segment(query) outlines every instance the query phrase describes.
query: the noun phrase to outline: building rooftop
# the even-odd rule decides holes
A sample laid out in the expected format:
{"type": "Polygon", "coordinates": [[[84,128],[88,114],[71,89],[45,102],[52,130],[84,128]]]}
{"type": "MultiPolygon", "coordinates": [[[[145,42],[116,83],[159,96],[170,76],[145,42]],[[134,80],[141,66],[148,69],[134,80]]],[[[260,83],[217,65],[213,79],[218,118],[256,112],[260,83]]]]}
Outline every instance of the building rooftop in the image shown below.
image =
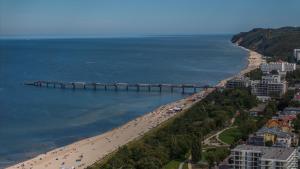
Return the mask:
{"type": "Polygon", "coordinates": [[[294,96],[294,100],[299,101],[300,101],[300,92],[297,92],[294,96]]]}
{"type": "Polygon", "coordinates": [[[246,145],[242,144],[244,145],[239,145],[234,148],[233,151],[254,151],[262,153],[262,159],[270,159],[283,160],[287,160],[290,156],[295,150],[295,148],[291,147],[287,147],[283,148],[279,147],[270,147],[260,146],[246,145]]]}
{"type": "Polygon", "coordinates": [[[296,114],[300,113],[300,108],[294,107],[288,107],[284,109],[282,113],[283,114],[289,115],[290,114],[296,114]]]}
{"type": "Polygon", "coordinates": [[[247,144],[249,145],[264,146],[265,145],[264,138],[263,136],[250,135],[248,139],[247,140],[247,144]]]}
{"type": "Polygon", "coordinates": [[[281,115],[280,114],[279,119],[285,122],[289,122],[294,120],[298,117],[295,115],[281,115]]]}
{"type": "Polygon", "coordinates": [[[237,76],[229,80],[228,81],[227,83],[242,82],[246,83],[250,83],[250,78],[248,77],[241,76],[237,76]]]}
{"type": "Polygon", "coordinates": [[[261,112],[265,110],[266,104],[258,104],[257,106],[252,108],[253,109],[248,110],[251,112],[261,112]]]}
{"type": "Polygon", "coordinates": [[[257,131],[256,134],[258,135],[266,133],[268,133],[278,136],[276,137],[287,138],[291,137],[291,134],[287,132],[282,131],[277,127],[267,128],[269,127],[263,127],[257,131]]]}
{"type": "Polygon", "coordinates": [[[287,107],[283,110],[293,110],[300,111],[300,107],[287,107]]]}

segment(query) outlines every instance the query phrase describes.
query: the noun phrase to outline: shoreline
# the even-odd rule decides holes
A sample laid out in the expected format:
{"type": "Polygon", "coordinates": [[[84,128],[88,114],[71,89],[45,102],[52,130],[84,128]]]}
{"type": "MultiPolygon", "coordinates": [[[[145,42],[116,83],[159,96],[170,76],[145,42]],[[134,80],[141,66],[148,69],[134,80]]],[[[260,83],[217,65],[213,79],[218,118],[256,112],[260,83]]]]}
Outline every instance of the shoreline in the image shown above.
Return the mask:
{"type": "MultiPolygon", "coordinates": [[[[82,169],[87,167],[104,158],[111,153],[115,151],[120,147],[134,140],[139,138],[152,129],[157,127],[164,122],[179,114],[179,113],[188,109],[196,103],[202,100],[209,94],[215,90],[215,88],[209,88],[211,89],[206,89],[185,98],[179,100],[159,107],[153,111],[145,114],[144,115],[130,121],[121,126],[99,135],[81,140],[70,144],[63,147],[57,148],[44,154],[41,154],[33,158],[6,168],[9,169],[56,169],[60,168],[71,169],[73,166],[77,169],[82,169]],[[182,109],[179,111],[174,111],[177,109],[182,109]]],[[[238,46],[248,51],[248,62],[245,68],[241,70],[238,74],[220,81],[219,83],[214,86],[218,87],[224,87],[227,81],[237,76],[243,75],[248,72],[259,67],[262,62],[262,55],[248,49],[238,46]]]]}

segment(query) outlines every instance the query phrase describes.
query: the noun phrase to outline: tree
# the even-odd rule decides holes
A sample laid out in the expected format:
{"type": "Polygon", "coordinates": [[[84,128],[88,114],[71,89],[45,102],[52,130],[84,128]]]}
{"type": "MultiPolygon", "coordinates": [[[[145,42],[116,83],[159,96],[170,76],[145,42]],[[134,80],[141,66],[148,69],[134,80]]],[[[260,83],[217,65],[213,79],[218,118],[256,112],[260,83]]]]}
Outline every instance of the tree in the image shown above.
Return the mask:
{"type": "Polygon", "coordinates": [[[290,100],[289,106],[292,107],[300,107],[300,102],[298,101],[296,101],[292,100],[291,102],[290,100]]]}
{"type": "Polygon", "coordinates": [[[257,128],[255,121],[254,121],[251,119],[247,119],[247,120],[240,124],[239,126],[239,130],[240,130],[242,135],[241,136],[243,140],[246,140],[247,139],[249,134],[255,131],[257,128]]]}
{"type": "Polygon", "coordinates": [[[210,168],[214,166],[215,165],[217,165],[223,160],[230,154],[230,150],[229,150],[226,148],[218,147],[220,148],[215,148],[207,149],[206,158],[206,159],[208,163],[210,168]]]}
{"type": "Polygon", "coordinates": [[[270,147],[274,144],[273,143],[272,141],[266,141],[265,144],[265,146],[270,147]]]}
{"type": "Polygon", "coordinates": [[[162,164],[161,164],[160,160],[157,159],[153,157],[146,157],[142,158],[142,159],[138,161],[137,168],[140,169],[160,169],[162,168],[162,164]]]}
{"type": "Polygon", "coordinates": [[[294,120],[293,123],[294,128],[296,133],[299,133],[300,127],[300,114],[298,114],[297,117],[298,118],[294,120]]]}
{"type": "Polygon", "coordinates": [[[263,74],[264,73],[260,70],[262,69],[257,68],[259,69],[256,69],[246,74],[246,76],[250,78],[252,80],[261,80],[261,78],[263,74]]]}
{"type": "Polygon", "coordinates": [[[194,138],[191,148],[192,161],[195,163],[199,162],[201,160],[202,156],[202,151],[201,138],[199,137],[194,137],[194,138]]]}
{"type": "Polygon", "coordinates": [[[209,168],[213,167],[215,163],[216,159],[216,157],[213,151],[208,151],[206,157],[206,159],[209,165],[209,168]]]}
{"type": "Polygon", "coordinates": [[[176,159],[184,159],[184,157],[186,153],[188,150],[185,149],[185,145],[182,144],[183,141],[180,139],[184,139],[182,138],[179,139],[175,136],[171,136],[170,150],[170,154],[171,158],[176,159]]]}
{"type": "Polygon", "coordinates": [[[293,90],[288,90],[284,96],[280,100],[278,104],[278,109],[281,110],[283,110],[286,106],[287,108],[291,100],[294,96],[294,94],[295,94],[293,90]]]}
{"type": "Polygon", "coordinates": [[[278,109],[277,110],[277,106],[276,102],[272,101],[270,101],[266,107],[265,109],[266,115],[266,116],[270,118],[271,117],[272,117],[274,113],[276,113],[278,109]]]}
{"type": "MultiPolygon", "coordinates": [[[[236,111],[240,111],[240,116],[237,116],[235,122],[241,134],[240,136],[236,136],[236,138],[241,138],[245,137],[247,133],[251,132],[256,128],[258,123],[264,124],[261,120],[255,121],[245,112],[243,110],[256,104],[256,98],[251,96],[251,93],[246,89],[226,89],[221,92],[216,91],[212,93],[207,97],[193,106],[179,117],[171,121],[164,126],[146,135],[141,139],[119,149],[115,154],[106,161],[95,166],[101,169],[130,169],[134,167],[134,169],[152,169],[161,168],[172,160],[183,160],[187,158],[188,151],[192,153],[192,157],[194,162],[201,160],[202,151],[201,142],[201,138],[213,130],[214,130],[225,125],[228,120],[233,117],[236,111]]],[[[209,162],[211,166],[217,164],[229,154],[227,149],[219,149],[210,150],[206,159],[206,152],[205,155],[205,159],[209,162]]]]}
{"type": "Polygon", "coordinates": [[[213,111],[212,113],[214,114],[215,124],[217,128],[223,128],[227,123],[228,125],[229,120],[229,116],[226,114],[228,114],[227,112],[222,110],[217,110],[219,111],[213,111]]]}

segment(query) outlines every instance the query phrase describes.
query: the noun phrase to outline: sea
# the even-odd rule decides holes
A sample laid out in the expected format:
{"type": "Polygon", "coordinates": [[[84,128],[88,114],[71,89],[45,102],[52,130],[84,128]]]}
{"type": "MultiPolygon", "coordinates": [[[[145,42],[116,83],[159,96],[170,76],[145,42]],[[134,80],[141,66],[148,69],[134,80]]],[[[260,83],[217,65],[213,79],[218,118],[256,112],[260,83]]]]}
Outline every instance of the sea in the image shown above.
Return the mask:
{"type": "Polygon", "coordinates": [[[219,81],[236,74],[246,66],[248,53],[230,42],[231,35],[192,35],[188,36],[159,36],[124,38],[87,38],[51,39],[0,39],[0,168],[14,164],[48,151],[71,143],[78,140],[100,134],[117,127],[162,105],[172,102],[190,95],[193,91],[187,91],[184,95],[179,91],[171,92],[165,88],[161,93],[154,90],[150,92],[141,89],[138,93],[135,89],[128,90],[104,90],[44,88],[23,85],[24,81],[43,80],[112,83],[120,82],[133,83],[172,83],[177,84],[188,83],[214,85],[219,81]]]}

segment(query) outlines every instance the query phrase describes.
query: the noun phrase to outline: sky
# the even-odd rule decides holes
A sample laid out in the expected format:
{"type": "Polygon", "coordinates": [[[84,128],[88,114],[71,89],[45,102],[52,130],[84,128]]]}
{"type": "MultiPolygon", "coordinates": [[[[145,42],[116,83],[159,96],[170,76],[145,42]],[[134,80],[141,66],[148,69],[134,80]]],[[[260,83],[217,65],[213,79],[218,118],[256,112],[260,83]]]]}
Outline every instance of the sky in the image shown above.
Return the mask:
{"type": "Polygon", "coordinates": [[[247,31],[255,27],[274,28],[285,26],[300,26],[300,0],[0,0],[0,37],[90,37],[108,37],[131,36],[164,35],[213,34],[232,34],[243,31],[247,31]]]}

